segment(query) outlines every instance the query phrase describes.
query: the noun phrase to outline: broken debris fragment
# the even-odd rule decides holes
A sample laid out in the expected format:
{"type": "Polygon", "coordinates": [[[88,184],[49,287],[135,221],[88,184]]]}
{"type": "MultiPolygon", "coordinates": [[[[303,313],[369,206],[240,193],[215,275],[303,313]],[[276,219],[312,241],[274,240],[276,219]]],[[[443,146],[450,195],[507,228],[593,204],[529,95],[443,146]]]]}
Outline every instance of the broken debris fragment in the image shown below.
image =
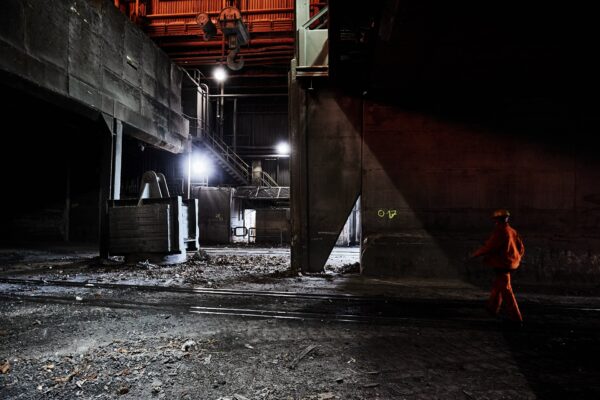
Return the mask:
{"type": "Polygon", "coordinates": [[[381,384],[377,383],[373,382],[374,383],[367,383],[362,386],[365,388],[370,388],[379,386],[381,384]]]}
{"type": "Polygon", "coordinates": [[[303,350],[297,358],[293,360],[289,367],[290,369],[294,369],[301,360],[313,350],[318,346],[316,345],[309,345],[308,347],[303,350]]]}
{"type": "Polygon", "coordinates": [[[196,342],[195,341],[190,339],[183,343],[182,347],[181,345],[181,350],[185,352],[189,351],[191,348],[196,346],[196,342]]]}
{"type": "Polygon", "coordinates": [[[57,383],[66,383],[71,381],[73,377],[77,375],[79,372],[78,368],[77,370],[76,368],[73,372],[63,377],[58,377],[54,378],[54,381],[57,383]]]}
{"type": "Polygon", "coordinates": [[[1,364],[0,365],[0,373],[5,374],[9,372],[11,367],[9,362],[7,361],[1,364]]]}
{"type": "Polygon", "coordinates": [[[335,399],[335,395],[334,394],[330,392],[325,392],[327,393],[320,393],[318,396],[318,400],[330,400],[335,399]]]}
{"type": "Polygon", "coordinates": [[[123,384],[124,385],[120,385],[117,389],[117,394],[119,395],[123,395],[128,393],[129,392],[129,388],[128,386],[123,384]]]}

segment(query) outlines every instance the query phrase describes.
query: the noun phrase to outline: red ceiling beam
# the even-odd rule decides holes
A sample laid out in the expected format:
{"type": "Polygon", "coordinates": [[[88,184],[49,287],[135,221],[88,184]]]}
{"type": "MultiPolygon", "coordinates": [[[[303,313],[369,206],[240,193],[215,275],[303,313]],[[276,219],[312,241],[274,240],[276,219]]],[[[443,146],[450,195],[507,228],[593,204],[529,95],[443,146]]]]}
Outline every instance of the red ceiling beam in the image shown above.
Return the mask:
{"type": "MultiPolygon", "coordinates": [[[[198,60],[202,60],[213,61],[218,58],[222,58],[220,53],[206,54],[173,53],[169,53],[170,57],[175,59],[182,58],[193,58],[198,60]]],[[[247,53],[243,54],[245,61],[251,58],[256,57],[285,57],[289,59],[293,58],[293,52],[288,52],[281,51],[277,52],[259,52],[247,53]]]]}
{"type": "MultiPolygon", "coordinates": [[[[209,59],[202,57],[183,57],[179,58],[172,58],[175,62],[184,66],[207,65],[212,65],[219,61],[213,58],[209,59]]],[[[245,64],[251,64],[257,62],[261,64],[272,64],[276,63],[279,64],[290,61],[290,57],[279,56],[277,57],[269,57],[257,58],[249,57],[244,59],[245,64]]]]}
{"type": "MultiPolygon", "coordinates": [[[[221,47],[222,45],[221,40],[202,41],[194,40],[185,40],[181,41],[166,41],[159,43],[160,48],[181,47],[221,47]]],[[[283,38],[265,39],[251,39],[249,43],[250,47],[254,46],[273,45],[294,44],[296,39],[281,37],[283,38]]]]}
{"type": "MultiPolygon", "coordinates": [[[[293,58],[293,51],[290,50],[286,51],[268,51],[270,52],[262,51],[249,51],[238,54],[244,57],[244,61],[247,57],[258,56],[289,56],[290,59],[293,58]]],[[[212,52],[208,53],[204,52],[200,54],[201,53],[195,52],[169,52],[169,57],[176,58],[180,56],[205,57],[221,57],[221,53],[212,52]]]]}
{"type": "MultiPolygon", "coordinates": [[[[144,30],[149,37],[190,36],[201,36],[203,33],[202,29],[194,23],[179,23],[175,24],[150,25],[145,27],[144,30]]],[[[293,34],[293,27],[290,20],[288,25],[277,25],[272,27],[250,27],[249,31],[252,35],[261,34],[277,34],[284,33],[291,37],[293,34]]]]}
{"type": "MultiPolygon", "coordinates": [[[[190,18],[195,17],[201,12],[188,12],[186,13],[175,13],[155,14],[151,14],[144,16],[149,19],[162,18],[190,18]]],[[[283,13],[292,13],[295,11],[294,8],[275,8],[271,9],[258,9],[244,10],[240,12],[243,14],[260,14],[283,13]]],[[[221,11],[208,11],[204,13],[211,15],[219,15],[221,11]]]]}

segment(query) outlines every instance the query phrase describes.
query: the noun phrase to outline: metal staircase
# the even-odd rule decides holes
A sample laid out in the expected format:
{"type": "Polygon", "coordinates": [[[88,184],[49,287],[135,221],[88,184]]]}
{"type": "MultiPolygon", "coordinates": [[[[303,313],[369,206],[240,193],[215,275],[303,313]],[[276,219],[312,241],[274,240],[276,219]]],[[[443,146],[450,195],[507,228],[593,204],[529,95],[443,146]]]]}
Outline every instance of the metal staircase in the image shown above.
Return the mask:
{"type": "Polygon", "coordinates": [[[193,146],[196,148],[201,147],[208,151],[209,155],[231,176],[242,186],[252,185],[262,187],[278,187],[278,183],[267,173],[262,171],[258,180],[253,182],[253,177],[250,166],[226,143],[210,129],[208,103],[209,105],[209,90],[207,85],[200,83],[199,76],[192,77],[187,71],[185,71],[190,80],[194,83],[198,90],[196,116],[192,117],[187,116],[190,121],[190,129],[193,133],[193,146]]]}
{"type": "Polygon", "coordinates": [[[197,138],[196,144],[202,143],[204,149],[208,151],[210,156],[231,176],[242,185],[248,185],[251,179],[250,166],[221,139],[212,135],[204,134],[197,138]]]}
{"type": "Polygon", "coordinates": [[[258,182],[253,181],[253,177],[250,171],[250,166],[221,139],[213,135],[204,134],[195,140],[195,147],[202,143],[202,148],[208,151],[210,155],[228,174],[234,178],[243,186],[250,185],[269,188],[280,187],[274,178],[266,172],[262,170],[258,182]]]}

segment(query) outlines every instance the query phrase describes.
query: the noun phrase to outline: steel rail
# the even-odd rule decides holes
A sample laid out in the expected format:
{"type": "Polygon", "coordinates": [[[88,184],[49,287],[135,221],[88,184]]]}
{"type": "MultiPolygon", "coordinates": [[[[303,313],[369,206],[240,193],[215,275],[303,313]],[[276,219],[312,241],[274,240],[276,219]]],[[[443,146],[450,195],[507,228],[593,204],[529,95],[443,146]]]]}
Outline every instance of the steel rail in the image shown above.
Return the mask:
{"type": "MultiPolygon", "coordinates": [[[[219,289],[202,287],[190,288],[171,286],[106,283],[102,282],[31,279],[11,278],[0,278],[0,283],[16,285],[27,285],[82,288],[83,289],[103,289],[134,290],[167,293],[178,293],[196,295],[209,295],[233,297],[237,296],[248,297],[259,297],[312,300],[331,301],[343,301],[357,303],[414,306],[435,306],[441,308],[453,307],[474,308],[480,308],[483,302],[479,300],[427,299],[415,299],[387,296],[365,296],[349,294],[312,293],[292,292],[248,290],[238,289],[219,289]]],[[[600,307],[588,304],[582,305],[541,304],[535,302],[520,301],[520,306],[530,310],[536,309],[566,312],[578,311],[583,312],[600,312],[600,307]]]]}
{"type": "MultiPolygon", "coordinates": [[[[47,304],[64,304],[80,306],[90,306],[114,309],[176,311],[202,315],[270,319],[329,322],[336,323],[371,324],[396,324],[403,323],[412,326],[428,326],[434,328],[447,328],[487,330],[497,330],[499,326],[499,321],[486,318],[467,318],[444,315],[428,316],[415,316],[407,317],[401,316],[326,313],[309,311],[263,310],[241,308],[211,307],[197,306],[188,304],[163,302],[151,303],[118,299],[101,299],[93,298],[78,300],[74,300],[73,296],[62,296],[6,294],[0,293],[0,300],[23,301],[47,304]]],[[[529,324],[524,334],[562,330],[580,335],[589,335],[597,333],[597,326],[581,325],[574,326],[572,322],[566,323],[545,323],[534,322],[529,324]]]]}
{"type": "Polygon", "coordinates": [[[375,302],[378,301],[383,302],[395,300],[395,298],[380,296],[363,296],[348,294],[311,293],[251,290],[235,289],[219,289],[203,287],[188,288],[184,287],[152,285],[146,285],[98,282],[94,281],[77,281],[34,279],[10,278],[0,278],[0,283],[45,286],[73,287],[90,289],[97,288],[107,289],[136,290],[157,292],[174,293],[201,294],[230,295],[264,297],[273,297],[326,300],[341,300],[375,302]]]}
{"type": "Polygon", "coordinates": [[[89,305],[99,307],[137,309],[182,310],[193,314],[222,315],[265,318],[304,320],[310,320],[371,323],[377,321],[399,322],[408,320],[411,318],[392,316],[327,313],[311,311],[255,309],[245,308],[217,307],[209,307],[177,302],[157,302],[153,303],[118,299],[101,299],[93,298],[77,300],[72,296],[40,295],[5,294],[0,293],[0,299],[75,305],[89,305]]]}

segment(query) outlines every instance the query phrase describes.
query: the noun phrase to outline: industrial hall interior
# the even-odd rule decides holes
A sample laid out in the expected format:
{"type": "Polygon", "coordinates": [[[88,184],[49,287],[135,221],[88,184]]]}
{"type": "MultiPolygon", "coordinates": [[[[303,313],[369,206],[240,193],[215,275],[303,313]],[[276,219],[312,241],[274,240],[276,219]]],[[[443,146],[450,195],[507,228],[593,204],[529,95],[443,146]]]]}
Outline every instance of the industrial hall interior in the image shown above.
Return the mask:
{"type": "Polygon", "coordinates": [[[600,29],[593,6],[584,2],[432,0],[0,0],[0,91],[2,196],[0,202],[0,399],[369,400],[563,400],[600,399],[600,153],[596,140],[600,132],[600,61],[596,54],[600,29]]]}

